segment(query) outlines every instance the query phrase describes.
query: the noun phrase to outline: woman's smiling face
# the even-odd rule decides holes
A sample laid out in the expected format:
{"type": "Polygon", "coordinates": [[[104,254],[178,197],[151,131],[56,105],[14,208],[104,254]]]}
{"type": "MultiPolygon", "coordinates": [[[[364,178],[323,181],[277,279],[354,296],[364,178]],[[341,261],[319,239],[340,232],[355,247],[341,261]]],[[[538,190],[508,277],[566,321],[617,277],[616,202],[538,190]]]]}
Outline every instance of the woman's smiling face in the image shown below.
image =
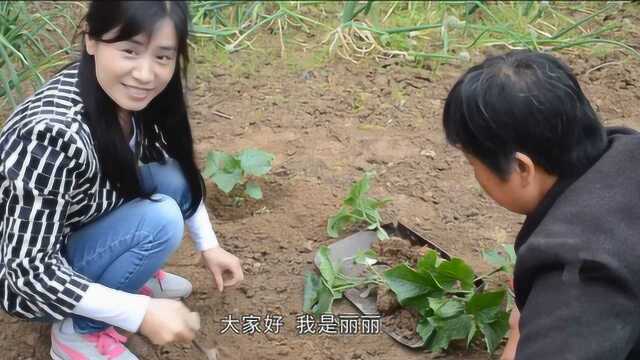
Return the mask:
{"type": "MultiPolygon", "coordinates": [[[[128,40],[112,43],[105,42],[86,36],[85,43],[88,54],[94,56],[97,80],[102,88],[118,106],[123,111],[139,111],[145,108],[167,85],[173,76],[176,66],[178,40],[174,25],[168,17],[157,23],[151,36],[140,34],[128,40]]],[[[114,38],[118,32],[117,28],[104,35],[103,39],[108,40],[114,38]]]]}

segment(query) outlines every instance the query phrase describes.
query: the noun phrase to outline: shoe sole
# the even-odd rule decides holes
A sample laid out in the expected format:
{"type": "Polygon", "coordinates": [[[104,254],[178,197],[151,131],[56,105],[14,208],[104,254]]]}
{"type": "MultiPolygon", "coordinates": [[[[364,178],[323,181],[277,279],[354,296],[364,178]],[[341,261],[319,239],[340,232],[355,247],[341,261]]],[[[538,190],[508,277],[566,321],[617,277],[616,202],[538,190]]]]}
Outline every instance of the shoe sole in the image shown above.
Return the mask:
{"type": "Polygon", "coordinates": [[[53,349],[50,349],[50,355],[53,360],[65,360],[65,359],[61,357],[57,354],[55,353],[53,349]]]}

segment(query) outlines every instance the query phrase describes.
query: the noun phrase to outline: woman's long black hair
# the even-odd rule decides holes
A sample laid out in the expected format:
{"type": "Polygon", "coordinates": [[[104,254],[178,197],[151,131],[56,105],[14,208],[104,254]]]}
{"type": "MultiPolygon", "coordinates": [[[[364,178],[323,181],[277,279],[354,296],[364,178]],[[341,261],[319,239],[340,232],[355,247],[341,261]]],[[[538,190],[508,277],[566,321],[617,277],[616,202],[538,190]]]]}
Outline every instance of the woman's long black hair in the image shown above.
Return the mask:
{"type": "MultiPolygon", "coordinates": [[[[86,24],[85,34],[96,40],[112,43],[127,40],[142,33],[151,37],[155,24],[168,17],[175,27],[178,40],[176,66],[173,76],[164,90],[159,93],[143,110],[133,113],[139,128],[144,151],[141,156],[144,161],[164,161],[163,150],[180,164],[191,191],[191,205],[184,217],[189,217],[195,210],[205,195],[202,178],[194,160],[193,141],[183,91],[182,80],[187,78],[188,52],[187,40],[189,19],[188,8],[186,2],[162,1],[92,1],[85,18],[86,24]],[[102,37],[108,32],[119,27],[119,32],[116,37],[105,41],[102,37]],[[161,149],[153,145],[157,143],[162,145],[161,149]]],[[[117,105],[105,92],[97,81],[94,57],[88,54],[83,40],[82,52],[79,67],[79,85],[80,95],[85,106],[86,120],[92,136],[102,172],[122,197],[128,200],[137,197],[146,197],[150,194],[143,193],[138,175],[137,159],[129,147],[117,117],[117,105]]]]}

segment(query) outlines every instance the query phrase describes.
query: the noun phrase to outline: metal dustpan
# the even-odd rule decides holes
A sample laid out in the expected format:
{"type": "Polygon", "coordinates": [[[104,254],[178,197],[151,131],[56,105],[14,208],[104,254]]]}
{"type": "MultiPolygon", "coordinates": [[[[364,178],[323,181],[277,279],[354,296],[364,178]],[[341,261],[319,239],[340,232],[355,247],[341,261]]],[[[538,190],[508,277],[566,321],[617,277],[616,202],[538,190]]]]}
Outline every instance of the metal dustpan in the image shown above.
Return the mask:
{"type": "MultiPolygon", "coordinates": [[[[351,261],[342,261],[343,259],[354,256],[360,251],[365,251],[369,249],[377,238],[375,231],[362,231],[339,240],[328,246],[330,252],[331,260],[335,263],[341,263],[343,273],[348,276],[359,276],[364,274],[366,268],[362,265],[355,264],[351,261]]],[[[443,249],[434,243],[426,239],[410,228],[400,223],[383,225],[384,230],[391,236],[396,236],[408,240],[415,246],[426,246],[438,252],[442,258],[447,259],[452,258],[443,249]]],[[[349,289],[345,291],[344,295],[361,313],[370,315],[378,313],[376,305],[376,297],[372,295],[363,298],[361,295],[362,291],[357,289],[349,289]]],[[[416,349],[422,347],[422,341],[412,342],[399,334],[382,325],[382,331],[400,343],[408,347],[416,349]]],[[[314,261],[316,268],[318,265],[317,256],[314,261]]]]}

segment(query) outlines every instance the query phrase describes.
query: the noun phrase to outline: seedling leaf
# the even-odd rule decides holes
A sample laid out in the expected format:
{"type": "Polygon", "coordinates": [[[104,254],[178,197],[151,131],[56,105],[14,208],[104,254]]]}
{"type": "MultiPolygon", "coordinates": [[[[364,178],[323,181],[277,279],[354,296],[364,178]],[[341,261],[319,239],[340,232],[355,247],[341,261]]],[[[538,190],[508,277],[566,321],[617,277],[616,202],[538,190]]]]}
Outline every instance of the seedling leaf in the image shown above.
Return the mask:
{"type": "Polygon", "coordinates": [[[497,319],[490,323],[477,322],[478,327],[484,336],[487,349],[488,353],[493,353],[500,344],[501,340],[506,334],[509,328],[508,319],[509,315],[503,311],[498,314],[497,319]]]}
{"type": "Polygon", "coordinates": [[[429,349],[432,351],[439,351],[448,348],[450,341],[458,339],[467,339],[473,327],[473,320],[471,316],[463,314],[449,319],[440,319],[436,317],[431,317],[431,318],[435,325],[435,335],[432,341],[429,345],[429,349]]]}
{"type": "Polygon", "coordinates": [[[313,313],[317,315],[323,314],[331,311],[332,305],[334,299],[334,295],[329,288],[326,287],[323,282],[320,287],[318,291],[318,302],[317,307],[313,309],[313,313]]]}
{"type": "Polygon", "coordinates": [[[247,195],[254,199],[258,200],[262,199],[263,195],[262,191],[259,185],[253,181],[249,181],[246,185],[245,192],[247,195]]]}
{"type": "Polygon", "coordinates": [[[389,199],[378,200],[367,196],[370,185],[370,180],[374,174],[366,172],[364,176],[353,184],[338,213],[329,218],[327,224],[327,234],[331,237],[338,237],[341,232],[349,225],[360,222],[367,223],[367,230],[375,230],[379,239],[384,240],[389,238],[388,234],[381,226],[381,217],[379,213],[378,208],[389,202],[389,199]]]}
{"type": "Polygon", "coordinates": [[[327,234],[331,237],[335,238],[338,237],[340,232],[348,225],[352,222],[352,219],[347,208],[341,208],[339,212],[328,220],[327,229],[327,234]]]}
{"type": "Polygon", "coordinates": [[[466,312],[473,315],[481,322],[491,322],[495,320],[497,315],[501,310],[501,305],[504,300],[506,293],[504,289],[492,292],[476,293],[471,297],[466,306],[466,312]]]}
{"type": "Polygon", "coordinates": [[[383,277],[387,285],[395,293],[400,304],[403,305],[413,298],[423,295],[428,295],[432,292],[438,290],[438,286],[430,275],[425,275],[417,272],[409,267],[405,263],[384,272],[383,277]]]}
{"type": "Polygon", "coordinates": [[[318,293],[320,286],[322,286],[320,278],[318,275],[312,272],[305,272],[304,283],[303,307],[303,311],[308,313],[312,312],[313,306],[317,303],[318,299],[318,293]]]}
{"type": "Polygon", "coordinates": [[[329,254],[329,250],[327,246],[321,246],[318,251],[316,256],[317,256],[318,267],[320,271],[323,278],[330,287],[333,286],[336,276],[336,272],[333,264],[330,258],[329,254]]]}
{"type": "Polygon", "coordinates": [[[447,287],[451,286],[452,282],[459,281],[463,290],[469,290],[473,288],[473,282],[475,275],[472,269],[462,260],[458,258],[454,258],[444,262],[437,267],[437,272],[436,279],[447,284],[447,287]]]}
{"type": "Polygon", "coordinates": [[[380,226],[376,232],[377,237],[381,240],[385,240],[389,239],[389,237],[386,231],[381,227],[380,226]]]}
{"type": "Polygon", "coordinates": [[[239,169],[231,173],[221,172],[216,173],[212,178],[213,180],[220,189],[227,194],[231,192],[236,185],[242,181],[242,174],[239,169]]]}
{"type": "Polygon", "coordinates": [[[428,298],[429,306],[433,311],[435,316],[443,319],[448,318],[459,315],[465,310],[465,306],[463,302],[458,300],[445,298],[428,298]]]}
{"type": "Polygon", "coordinates": [[[515,265],[517,257],[514,246],[511,244],[503,244],[503,247],[505,251],[509,257],[510,262],[512,266],[515,265]]]}
{"type": "Polygon", "coordinates": [[[349,206],[356,207],[362,196],[366,194],[370,187],[370,183],[369,185],[370,180],[373,175],[372,173],[366,173],[360,180],[353,184],[348,196],[344,199],[343,204],[349,206]]]}
{"type": "Polygon", "coordinates": [[[247,149],[242,151],[238,156],[242,170],[248,175],[257,176],[262,176],[269,172],[271,168],[271,163],[274,158],[274,155],[264,151],[256,149],[247,149]]]}
{"type": "Polygon", "coordinates": [[[418,323],[416,331],[421,337],[424,343],[427,343],[434,332],[436,328],[434,324],[426,318],[422,318],[418,323]]]}
{"type": "Polygon", "coordinates": [[[354,261],[357,264],[369,266],[376,264],[378,260],[377,259],[377,254],[372,250],[370,249],[366,251],[359,250],[356,254],[354,261]]]}
{"type": "MultiPolygon", "coordinates": [[[[271,168],[271,163],[274,157],[273,155],[263,151],[255,149],[246,149],[236,156],[220,151],[213,151],[209,152],[205,169],[203,172],[203,176],[211,178],[220,190],[228,194],[238,185],[247,184],[244,188],[244,194],[258,200],[263,198],[262,190],[258,184],[254,181],[247,181],[249,176],[261,176],[267,173],[271,168]]],[[[238,204],[243,198],[236,197],[233,204],[238,204]]]]}
{"type": "Polygon", "coordinates": [[[417,267],[417,271],[423,274],[433,273],[435,271],[438,257],[437,253],[433,250],[429,250],[418,260],[417,267]]]}
{"type": "Polygon", "coordinates": [[[472,322],[471,324],[471,328],[467,337],[467,341],[466,344],[467,348],[468,348],[472,341],[477,331],[477,327],[476,322],[472,322]]]}
{"type": "Polygon", "coordinates": [[[488,263],[496,268],[498,268],[502,271],[511,274],[516,261],[516,256],[515,251],[513,245],[503,244],[503,250],[505,254],[502,254],[498,249],[494,249],[483,251],[483,259],[488,263]]]}

